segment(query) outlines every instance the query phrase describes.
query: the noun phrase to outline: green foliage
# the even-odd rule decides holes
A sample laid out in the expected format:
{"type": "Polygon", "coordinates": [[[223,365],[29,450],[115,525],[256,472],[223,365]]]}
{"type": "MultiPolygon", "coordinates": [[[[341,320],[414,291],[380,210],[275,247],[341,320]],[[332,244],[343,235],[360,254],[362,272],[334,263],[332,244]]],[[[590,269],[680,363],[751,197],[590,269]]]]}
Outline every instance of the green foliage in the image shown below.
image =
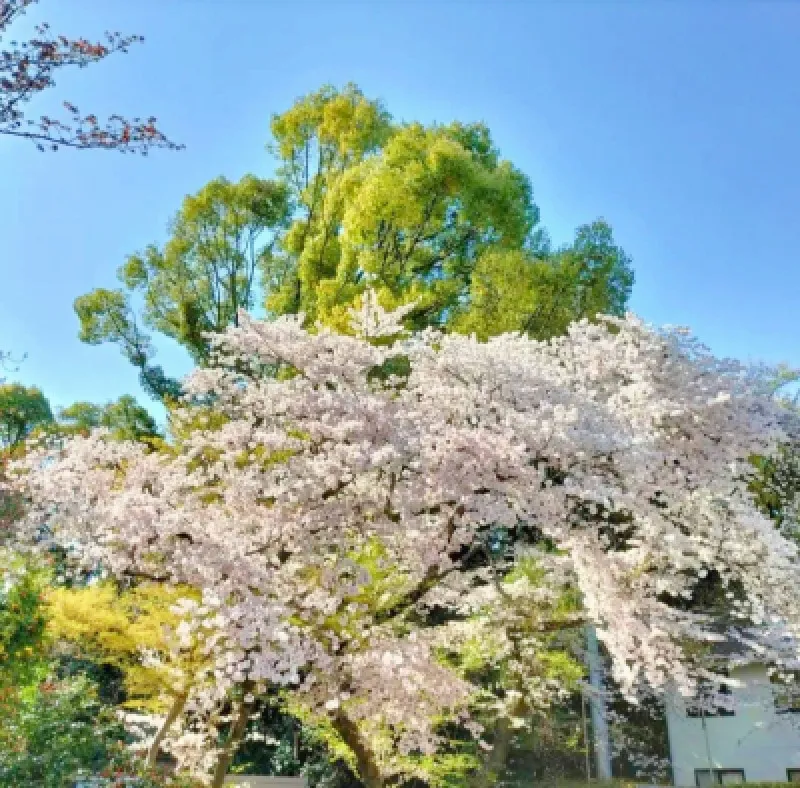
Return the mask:
{"type": "Polygon", "coordinates": [[[455,751],[440,752],[430,756],[406,756],[399,759],[406,773],[432,788],[460,788],[466,784],[468,776],[476,771],[480,767],[481,761],[473,742],[449,742],[449,748],[455,751]]]}
{"type": "Polygon", "coordinates": [[[21,687],[31,681],[40,669],[46,622],[46,612],[43,600],[44,573],[27,566],[23,560],[14,556],[3,556],[3,585],[0,585],[0,692],[21,687]]]}
{"type": "Polygon", "coordinates": [[[26,439],[36,427],[53,422],[53,416],[49,402],[40,389],[33,387],[26,387],[18,383],[0,384],[0,448],[14,447],[26,439]]]}
{"type": "Polygon", "coordinates": [[[0,451],[0,541],[7,535],[9,526],[16,521],[23,515],[25,508],[24,497],[10,486],[6,471],[6,464],[9,458],[8,453],[0,451]]]}
{"type": "MultiPolygon", "coordinates": [[[[617,698],[610,703],[610,737],[619,747],[619,751],[613,762],[613,773],[620,777],[629,777],[640,781],[661,780],[668,776],[670,759],[669,746],[669,735],[663,702],[657,698],[649,698],[634,706],[615,693],[617,698]]],[[[613,688],[613,682],[607,679],[606,684],[613,688]]]]}
{"type": "Polygon", "coordinates": [[[391,118],[380,102],[367,100],[355,84],[350,83],[341,91],[329,85],[298,100],[287,112],[273,117],[271,124],[273,142],[269,147],[280,161],[279,174],[292,186],[294,196],[302,194],[305,189],[313,188],[316,175],[329,173],[360,161],[379,149],[389,134],[391,118]]]}
{"type": "Polygon", "coordinates": [[[499,582],[500,598],[476,613],[460,625],[457,636],[445,639],[438,658],[477,688],[471,706],[471,714],[486,727],[485,737],[493,747],[485,753],[475,747],[465,753],[457,737],[449,743],[471,757],[473,776],[462,774],[463,783],[478,786],[514,784],[518,776],[546,773],[549,764],[568,770],[580,761],[580,713],[573,708],[585,669],[575,656],[580,630],[575,628],[574,617],[581,608],[580,596],[572,586],[552,587],[548,574],[536,559],[523,558],[499,582]],[[543,702],[542,689],[544,685],[561,687],[564,695],[556,705],[543,702]]]}
{"type": "Polygon", "coordinates": [[[270,699],[264,706],[260,714],[250,724],[248,731],[248,740],[241,745],[235,756],[231,772],[238,774],[266,774],[278,776],[293,776],[304,775],[310,784],[318,788],[360,788],[361,784],[345,761],[336,757],[328,745],[329,731],[323,731],[321,726],[304,725],[290,713],[284,702],[278,699],[270,699]]]}
{"type": "Polygon", "coordinates": [[[98,427],[108,428],[115,440],[128,440],[137,441],[158,436],[159,431],[155,421],[148,411],[136,402],[135,398],[129,395],[123,395],[116,401],[102,405],[86,402],[77,402],[59,411],[58,418],[61,425],[77,432],[85,432],[98,427]]]}
{"type": "Polygon", "coordinates": [[[150,244],[143,253],[131,255],[118,271],[121,288],[116,290],[98,289],[76,299],[75,310],[81,323],[80,340],[93,344],[108,342],[118,344],[131,362],[140,369],[142,382],[150,394],[164,400],[175,399],[179,391],[176,382],[166,377],[160,368],[152,364],[153,351],[149,336],[139,324],[132,304],[135,296],[142,300],[141,326],[160,332],[182,344],[198,364],[206,363],[210,351],[206,332],[217,332],[237,323],[239,309],[252,309],[260,285],[259,274],[264,273],[272,287],[280,284],[279,262],[273,260],[274,232],[285,223],[288,210],[288,193],[284,184],[247,175],[235,184],[221,177],[210,182],[195,195],[187,196],[170,227],[170,238],[163,248],[150,244]]]}
{"type": "Polygon", "coordinates": [[[556,781],[560,778],[580,776],[585,773],[585,746],[579,701],[576,697],[571,703],[564,703],[552,709],[548,715],[539,717],[531,728],[516,731],[505,765],[495,784],[504,788],[527,788],[531,785],[544,784],[547,779],[556,781]]]}
{"type": "MultiPolygon", "coordinates": [[[[781,445],[769,456],[753,456],[748,459],[756,472],[749,478],[748,487],[759,509],[774,522],[784,535],[796,541],[800,541],[800,435],[795,434],[792,439],[781,445]]],[[[766,373],[765,382],[769,392],[778,403],[796,416],[800,414],[800,371],[782,363],[776,367],[763,369],[766,373]]]]}
{"type": "Polygon", "coordinates": [[[237,323],[239,309],[250,310],[254,303],[259,265],[266,264],[271,255],[272,242],[262,243],[263,234],[282,226],[288,210],[288,192],[282,184],[248,175],[235,184],[222,177],[212,180],[195,195],[187,196],[171,227],[171,237],[163,249],[150,245],[142,255],[132,255],[119,270],[119,279],[128,293],[140,293],[144,299],[143,320],[147,326],[176,340],[187,348],[197,363],[204,363],[208,357],[209,347],[205,332],[217,332],[237,323]]]}
{"type": "Polygon", "coordinates": [[[83,342],[114,342],[140,371],[143,388],[166,403],[177,399],[180,385],[154,364],[149,329],[180,342],[200,366],[210,360],[207,334],[237,324],[238,309],[253,310],[262,303],[270,316],[303,312],[310,326],[319,321],[339,331],[349,332],[349,312],[370,286],[386,309],[414,302],[406,327],[443,326],[485,338],[504,331],[522,331],[541,339],[563,333],[572,320],[625,312],[633,280],[630,260],[615,242],[611,229],[602,219],[578,228],[573,243],[553,251],[541,224],[528,177],[501,156],[487,127],[482,123],[433,125],[395,122],[381,102],[369,99],[352,83],[340,90],[328,85],[297,100],[288,110],[272,117],[270,150],[277,160],[275,181],[247,175],[236,184],[219,177],[185,200],[170,228],[170,238],[162,248],[152,245],[128,259],[119,270],[120,289],[98,289],[75,300],[83,342]]]}
{"type": "Polygon", "coordinates": [[[287,712],[299,722],[313,741],[323,746],[332,762],[339,762],[354,773],[358,772],[357,760],[353,752],[343,739],[332,723],[329,717],[320,713],[311,711],[303,705],[298,697],[286,697],[285,705],[287,712]]]}
{"type": "Polygon", "coordinates": [[[83,677],[60,680],[44,680],[24,688],[17,696],[17,701],[11,713],[7,713],[0,725],[0,786],[36,786],[40,788],[66,788],[73,777],[81,771],[98,772],[108,765],[115,747],[124,737],[124,731],[110,709],[99,702],[94,685],[83,677]]]}
{"type": "Polygon", "coordinates": [[[274,149],[282,160],[282,171],[291,175],[295,191],[296,217],[280,244],[294,271],[281,289],[268,296],[267,310],[277,313],[301,311],[341,330],[348,330],[347,312],[367,286],[373,287],[386,307],[415,300],[419,305],[408,321],[415,327],[440,322],[455,305],[478,258],[487,247],[521,246],[539,218],[527,179],[509,163],[501,160],[483,124],[424,127],[419,124],[395,125],[380,103],[367,100],[352,84],[341,93],[330,87],[300,99],[289,111],[273,118],[274,149]]]}
{"type": "Polygon", "coordinates": [[[541,338],[563,333],[570,321],[604,312],[623,314],[634,281],[629,259],[615,243],[609,225],[601,220],[579,228],[573,243],[552,253],[527,178],[509,162],[502,160],[485,125],[453,123],[448,125],[395,124],[380,103],[367,100],[353,84],[340,92],[329,86],[298,100],[292,108],[273,119],[274,150],[294,196],[295,219],[278,245],[286,260],[284,285],[266,295],[270,313],[304,312],[312,324],[318,319],[340,331],[349,331],[348,312],[368,286],[375,289],[383,306],[388,308],[413,301],[418,305],[408,318],[409,327],[443,324],[484,337],[505,331],[524,331],[541,338]]]}
{"type": "Polygon", "coordinates": [[[129,294],[121,290],[110,290],[100,288],[77,298],[73,304],[80,323],[79,339],[89,344],[99,344],[110,342],[119,345],[127,360],[140,371],[140,381],[146,392],[155,398],[166,402],[176,400],[180,394],[180,383],[166,375],[161,367],[152,363],[153,350],[149,336],[142,330],[131,305],[129,294]]]}
{"type": "Polygon", "coordinates": [[[633,282],[633,274],[628,256],[615,244],[610,226],[601,219],[578,229],[573,243],[555,252],[536,257],[527,250],[492,251],[481,258],[471,279],[469,300],[461,312],[456,314],[452,322],[454,330],[464,333],[474,333],[482,340],[499,333],[522,331],[540,340],[563,334],[571,322],[584,317],[592,319],[599,314],[623,315],[626,308],[633,282]]]}
{"type": "Polygon", "coordinates": [[[800,539],[798,516],[800,518],[800,443],[789,443],[781,446],[774,455],[767,457],[754,457],[750,459],[756,470],[756,474],[750,483],[750,489],[758,506],[764,514],[774,521],[777,527],[794,540],[800,539]]]}

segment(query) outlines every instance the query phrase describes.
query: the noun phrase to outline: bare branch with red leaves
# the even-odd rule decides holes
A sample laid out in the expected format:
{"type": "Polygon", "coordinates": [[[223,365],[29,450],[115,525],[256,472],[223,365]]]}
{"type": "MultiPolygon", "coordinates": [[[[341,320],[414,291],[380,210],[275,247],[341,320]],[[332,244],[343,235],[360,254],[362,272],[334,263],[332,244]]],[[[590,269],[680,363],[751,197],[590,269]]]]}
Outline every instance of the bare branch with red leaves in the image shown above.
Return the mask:
{"type": "MultiPolygon", "coordinates": [[[[64,107],[70,115],[69,122],[64,122],[44,116],[37,120],[25,119],[23,107],[33,96],[55,85],[54,71],[65,66],[85,67],[118,52],[126,53],[130,45],[145,40],[139,35],[124,36],[120,33],[105,33],[105,43],[92,43],[85,39],[70,39],[64,36],[53,36],[47,23],[35,27],[36,37],[24,43],[10,42],[10,48],[0,51],[0,134],[26,138],[36,143],[40,151],[49,148],[56,150],[60,147],[116,149],[123,153],[136,152],[146,155],[149,149],[156,147],[176,150],[184,147],[169,140],[156,126],[156,117],[128,119],[114,113],[102,126],[94,114],[83,115],[71,102],[64,102],[64,107]]],[[[0,41],[4,37],[8,28],[35,0],[0,0],[0,41]]]]}

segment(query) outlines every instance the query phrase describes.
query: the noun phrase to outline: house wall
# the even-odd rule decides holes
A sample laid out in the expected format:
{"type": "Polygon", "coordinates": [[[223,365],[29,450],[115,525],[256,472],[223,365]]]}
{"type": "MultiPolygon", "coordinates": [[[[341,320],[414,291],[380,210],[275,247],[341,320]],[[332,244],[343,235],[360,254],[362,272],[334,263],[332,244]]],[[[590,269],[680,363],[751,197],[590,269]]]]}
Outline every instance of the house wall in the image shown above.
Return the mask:
{"type": "Polygon", "coordinates": [[[758,664],[736,669],[731,672],[731,678],[738,679],[745,686],[732,688],[735,705],[735,716],[703,718],[687,717],[682,700],[676,699],[668,705],[667,717],[675,786],[696,786],[695,769],[742,769],[746,782],[787,782],[787,769],[800,769],[800,713],[775,714],[773,694],[766,668],[758,664]]]}

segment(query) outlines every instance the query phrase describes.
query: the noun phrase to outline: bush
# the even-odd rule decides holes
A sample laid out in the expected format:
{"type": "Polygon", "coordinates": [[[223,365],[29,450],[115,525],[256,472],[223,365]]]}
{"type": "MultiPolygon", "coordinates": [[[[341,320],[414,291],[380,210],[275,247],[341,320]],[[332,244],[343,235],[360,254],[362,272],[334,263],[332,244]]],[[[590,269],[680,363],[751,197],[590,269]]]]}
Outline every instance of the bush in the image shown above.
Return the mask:
{"type": "Polygon", "coordinates": [[[111,711],[98,700],[95,686],[84,677],[55,681],[45,681],[22,688],[6,704],[7,716],[0,724],[0,787],[35,786],[39,788],[68,788],[78,773],[96,773],[107,767],[123,740],[124,730],[111,711]]]}

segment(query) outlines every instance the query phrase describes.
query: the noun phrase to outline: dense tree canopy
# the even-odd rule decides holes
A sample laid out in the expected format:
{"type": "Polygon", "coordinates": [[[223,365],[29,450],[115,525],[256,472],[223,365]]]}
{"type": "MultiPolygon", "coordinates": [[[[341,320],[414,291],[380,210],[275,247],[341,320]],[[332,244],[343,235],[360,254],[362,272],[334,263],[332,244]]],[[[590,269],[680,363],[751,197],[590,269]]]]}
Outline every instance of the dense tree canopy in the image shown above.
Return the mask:
{"type": "Polygon", "coordinates": [[[273,120],[273,131],[284,168],[288,171],[299,158],[304,162],[300,188],[295,194],[298,214],[282,245],[294,264],[293,276],[267,302],[273,312],[305,312],[313,322],[318,319],[347,330],[347,311],[356,295],[369,286],[397,304],[415,300],[417,305],[408,318],[414,326],[441,322],[456,305],[477,259],[489,248],[521,248],[539,219],[527,178],[507,161],[501,160],[487,129],[480,124],[425,127],[420,124],[393,125],[378,103],[368,101],[354,86],[340,93],[328,89],[299,100],[295,107],[273,120]],[[376,132],[366,139],[353,136],[349,127],[363,115],[376,132]],[[308,157],[315,163],[306,168],[308,157]]]}
{"type": "Polygon", "coordinates": [[[602,221],[580,229],[573,244],[552,254],[527,177],[500,155],[485,124],[455,124],[427,127],[417,124],[395,124],[380,103],[366,99],[354,85],[340,92],[328,87],[300,99],[289,111],[273,118],[274,148],[294,195],[295,220],[281,243],[290,271],[282,286],[267,296],[267,310],[279,314],[301,312],[341,330],[347,330],[348,310],[367,286],[375,290],[387,308],[414,301],[407,323],[411,327],[448,324],[485,335],[520,329],[538,337],[563,333],[569,321],[598,313],[623,314],[633,279],[627,256],[614,244],[610,228],[602,221]],[[361,134],[352,134],[356,123],[361,134]]]}
{"type": "Polygon", "coordinates": [[[452,323],[455,330],[465,333],[474,333],[482,339],[504,332],[521,331],[535,338],[543,339],[564,334],[572,321],[585,317],[594,318],[597,314],[620,315],[625,313],[633,282],[633,273],[628,256],[615,243],[610,226],[601,219],[577,229],[573,243],[554,253],[532,255],[529,251],[493,252],[484,255],[477,264],[470,281],[469,297],[461,311],[455,314],[452,323]]]}
{"type": "Polygon", "coordinates": [[[203,333],[235,325],[238,308],[273,316],[303,312],[310,326],[318,322],[348,332],[349,310],[369,286],[386,309],[414,303],[405,320],[408,328],[437,326],[486,337],[507,331],[521,331],[540,339],[563,334],[571,321],[600,314],[623,315],[634,279],[629,258],[615,242],[610,226],[601,219],[578,229],[573,242],[553,251],[542,226],[529,179],[500,154],[485,124],[427,125],[395,122],[380,102],[368,99],[354,84],[338,90],[329,86],[303,97],[272,120],[272,152],[277,160],[275,181],[247,176],[235,185],[220,177],[186,200],[172,224],[168,243],[131,256],[119,271],[121,289],[98,289],[75,300],[83,342],[115,342],[140,372],[144,389],[164,401],[177,398],[179,384],[154,363],[150,329],[179,341],[198,364],[208,363],[208,342],[203,333]]]}

